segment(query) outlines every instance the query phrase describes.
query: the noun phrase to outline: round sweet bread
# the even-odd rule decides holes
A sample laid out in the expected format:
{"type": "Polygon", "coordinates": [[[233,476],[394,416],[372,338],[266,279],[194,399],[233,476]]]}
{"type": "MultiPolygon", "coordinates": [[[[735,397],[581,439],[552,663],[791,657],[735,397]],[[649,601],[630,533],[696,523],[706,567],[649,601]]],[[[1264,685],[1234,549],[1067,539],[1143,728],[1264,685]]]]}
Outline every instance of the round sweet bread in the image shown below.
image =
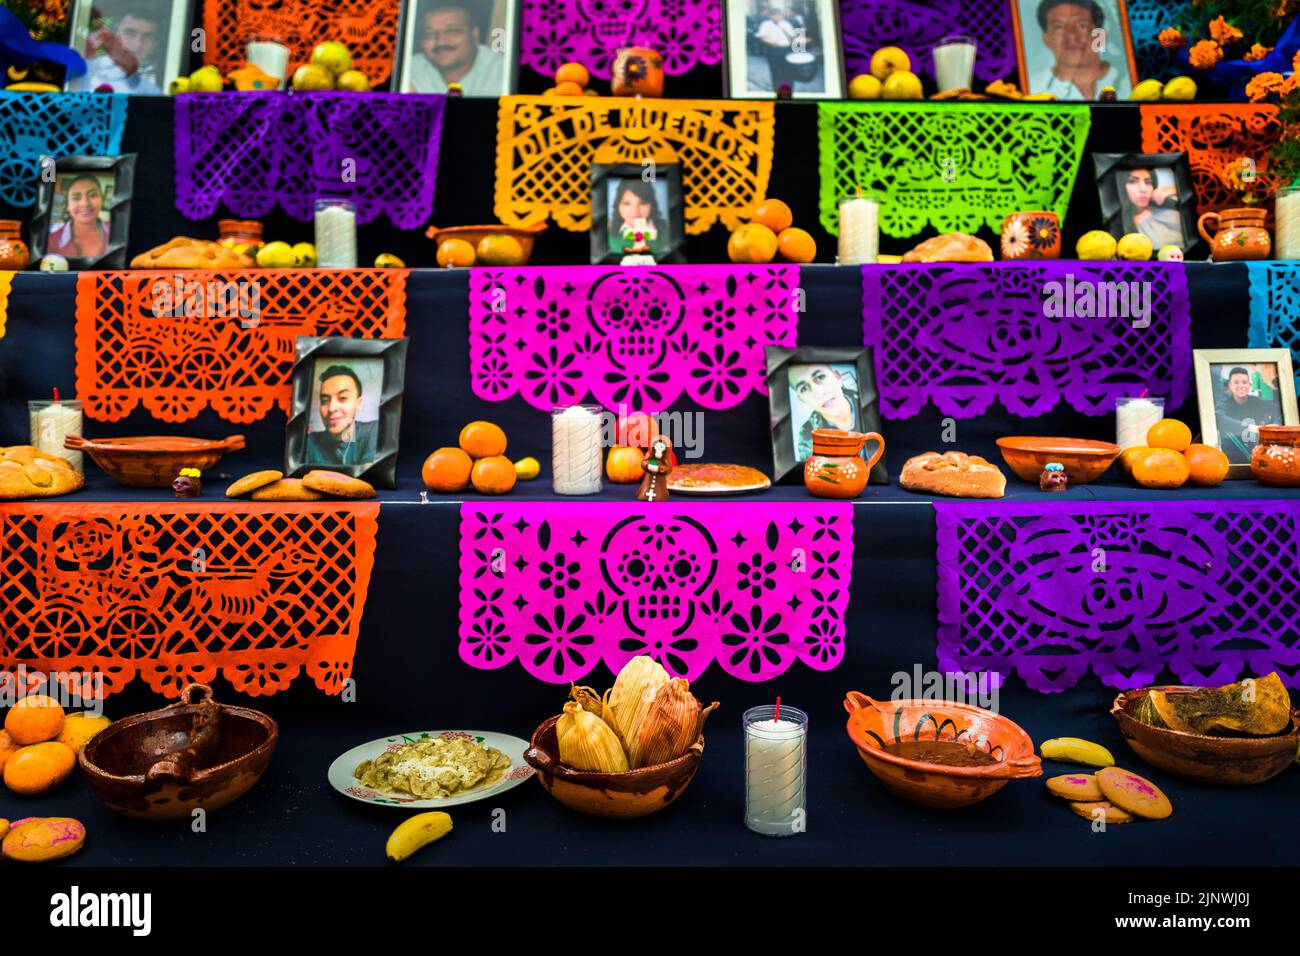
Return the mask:
{"type": "Polygon", "coordinates": [[[0,447],[0,499],[7,500],[42,497],[54,497],[81,489],[84,485],[84,477],[67,460],[41,452],[33,446],[0,447]]]}
{"type": "Polygon", "coordinates": [[[283,478],[272,483],[259,488],[252,493],[252,500],[259,501],[315,501],[322,500],[326,495],[304,486],[301,479],[293,478],[283,478]]]}
{"type": "Polygon", "coordinates": [[[237,498],[284,478],[282,471],[272,470],[262,470],[242,477],[230,485],[225,492],[227,497],[237,498]]]}
{"type": "Polygon", "coordinates": [[[358,499],[375,497],[376,492],[372,485],[360,479],[332,471],[322,470],[312,470],[302,480],[305,487],[322,493],[339,497],[358,499]]]}

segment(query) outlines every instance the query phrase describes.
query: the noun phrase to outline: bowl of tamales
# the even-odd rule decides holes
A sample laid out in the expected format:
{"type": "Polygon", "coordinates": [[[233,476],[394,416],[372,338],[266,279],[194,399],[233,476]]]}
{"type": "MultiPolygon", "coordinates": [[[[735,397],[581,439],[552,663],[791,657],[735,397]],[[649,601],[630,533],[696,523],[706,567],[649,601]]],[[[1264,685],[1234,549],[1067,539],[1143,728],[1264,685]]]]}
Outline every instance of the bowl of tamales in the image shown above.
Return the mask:
{"type": "Polygon", "coordinates": [[[548,718],[534,731],[523,759],[534,768],[544,789],[567,807],[589,815],[625,819],[649,815],[675,802],[695,776],[704,750],[703,724],[717,703],[704,708],[690,691],[687,680],[671,677],[652,657],[634,657],[620,672],[612,689],[603,695],[575,684],[561,714],[548,718]]]}

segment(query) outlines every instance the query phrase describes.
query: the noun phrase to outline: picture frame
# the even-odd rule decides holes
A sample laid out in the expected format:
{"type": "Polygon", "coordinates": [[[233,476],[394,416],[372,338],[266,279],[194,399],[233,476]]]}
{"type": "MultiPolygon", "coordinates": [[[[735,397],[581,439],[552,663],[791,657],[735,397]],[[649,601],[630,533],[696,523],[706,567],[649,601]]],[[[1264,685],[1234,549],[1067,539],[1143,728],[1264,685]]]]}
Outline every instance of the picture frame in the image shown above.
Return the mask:
{"type": "Polygon", "coordinates": [[[1061,101],[1098,101],[1105,86],[1113,86],[1119,101],[1127,101],[1139,79],[1125,0],[1008,0],[1013,25],[1020,89],[1029,94],[1052,93],[1061,101]],[[1119,27],[1118,36],[1122,49],[1112,49],[1115,26],[1119,27]],[[1078,79],[1062,79],[1058,70],[1078,74],[1078,79]],[[1095,68],[1105,66],[1103,73],[1095,74],[1095,68]]]}
{"type": "Polygon", "coordinates": [[[1265,424],[1300,425],[1294,374],[1290,350],[1285,348],[1245,348],[1241,349],[1195,349],[1193,355],[1202,442],[1224,451],[1229,457],[1229,478],[1251,478],[1250,456],[1259,436],[1249,434],[1250,427],[1265,424]],[[1267,420],[1260,413],[1267,409],[1267,420]]]}
{"type": "Polygon", "coordinates": [[[656,263],[684,261],[685,238],[684,211],[680,166],[674,163],[657,163],[652,167],[635,164],[592,164],[591,171],[592,219],[590,231],[590,256],[592,264],[617,264],[627,252],[618,223],[620,204],[625,202],[643,213],[647,204],[652,203],[650,211],[656,218],[657,238],[649,244],[656,263]],[[654,175],[647,181],[644,173],[651,167],[654,175]],[[621,198],[616,192],[622,185],[621,198]]]}
{"type": "Polygon", "coordinates": [[[77,156],[58,158],[43,156],[39,159],[41,171],[34,214],[30,223],[31,260],[35,262],[50,252],[65,256],[71,270],[125,268],[136,154],[130,153],[113,157],[77,156]],[[103,241],[87,249],[86,240],[74,221],[89,210],[99,222],[103,241]]]}
{"type": "Polygon", "coordinates": [[[1117,239],[1136,231],[1152,241],[1153,254],[1166,245],[1178,245],[1186,258],[1201,251],[1202,241],[1197,229],[1197,201],[1187,154],[1182,152],[1153,154],[1139,153],[1092,153],[1095,178],[1105,230],[1117,239]],[[1170,198],[1164,198],[1164,190],[1175,190],[1170,198]]]}
{"type": "MultiPolygon", "coordinates": [[[[497,98],[517,91],[521,20],[521,0],[401,0],[391,84],[393,91],[405,93],[446,93],[448,82],[461,82],[464,97],[497,98]],[[455,32],[468,29],[469,35],[462,40],[455,40],[447,46],[478,46],[488,50],[497,62],[492,70],[484,70],[480,64],[481,51],[476,50],[468,77],[447,81],[442,72],[446,65],[440,65],[420,49],[424,38],[426,18],[434,12],[439,12],[440,22],[434,27],[455,32]],[[478,33],[477,45],[473,34],[476,29],[478,33]]],[[[450,49],[436,59],[457,57],[457,51],[450,49]]]]}
{"type": "Polygon", "coordinates": [[[789,82],[792,99],[844,99],[846,87],[839,5],[835,0],[723,0],[724,64],[724,97],[738,99],[776,99],[781,85],[789,82]]]}
{"type": "MultiPolygon", "coordinates": [[[[805,397],[792,397],[797,390],[816,389],[815,379],[821,366],[829,368],[838,381],[822,375],[828,399],[835,399],[834,392],[853,409],[851,431],[882,433],[881,421],[872,350],[864,346],[831,347],[813,346],[796,347],[768,346],[766,352],[767,380],[770,414],[774,483],[796,483],[802,481],[802,467],[811,448],[811,430],[817,427],[844,427],[827,418],[805,397]],[[793,385],[792,374],[798,379],[793,385]]],[[[883,454],[868,476],[871,483],[887,484],[889,479],[883,454]]],[[[876,449],[873,443],[863,449],[863,457],[869,459],[876,449]]]]}
{"type": "Polygon", "coordinates": [[[333,470],[390,489],[395,484],[408,339],[356,339],[344,337],[297,337],[292,377],[292,407],[286,426],[285,474],[296,477],[315,469],[333,470]]]}
{"type": "Polygon", "coordinates": [[[171,79],[189,72],[190,32],[195,0],[74,0],[68,46],[87,58],[88,71],[80,77],[67,79],[65,91],[93,91],[105,84],[112,86],[114,92],[130,95],[166,95],[171,79]],[[137,58],[137,67],[128,75],[115,60],[114,49],[124,51],[137,58]],[[105,34],[111,34],[116,41],[112,50],[105,45],[105,34]]]}

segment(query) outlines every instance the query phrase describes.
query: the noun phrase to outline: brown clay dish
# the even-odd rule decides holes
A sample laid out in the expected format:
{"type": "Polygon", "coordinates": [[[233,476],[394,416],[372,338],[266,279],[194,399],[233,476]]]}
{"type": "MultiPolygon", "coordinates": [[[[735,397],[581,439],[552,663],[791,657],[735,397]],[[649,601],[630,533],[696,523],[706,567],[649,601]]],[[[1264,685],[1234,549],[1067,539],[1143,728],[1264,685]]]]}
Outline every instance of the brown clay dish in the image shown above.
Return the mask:
{"type": "Polygon", "coordinates": [[[462,239],[477,249],[478,243],[487,235],[506,235],[511,236],[519,241],[523,254],[523,261],[518,264],[525,265],[530,257],[536,238],[548,228],[545,222],[525,227],[511,227],[500,224],[445,227],[429,226],[424,234],[438,246],[447,239],[456,238],[462,239]]]}
{"type": "Polygon", "coordinates": [[[1058,462],[1063,466],[1070,484],[1085,484],[1101,476],[1121,453],[1120,446],[1110,442],[1056,437],[1010,436],[997,439],[997,444],[1006,463],[1021,480],[1037,484],[1047,463],[1058,462]]]}
{"type": "Polygon", "coordinates": [[[620,773],[581,772],[559,763],[556,729],[558,715],[545,720],[534,732],[523,758],[535,769],[544,789],[564,805],[586,814],[610,818],[627,819],[648,815],[668,806],[683,792],[696,773],[704,747],[703,735],[681,756],[666,763],[620,773]]]}
{"type": "Polygon", "coordinates": [[[111,809],[134,819],[165,820],[189,818],[194,809],[214,810],[226,806],[245,794],[265,772],[278,741],[278,725],[268,715],[245,707],[213,704],[210,687],[194,683],[185,689],[181,700],[168,707],[119,719],[93,737],[83,749],[78,760],[95,795],[111,809]],[[219,715],[211,745],[190,765],[181,759],[191,746],[196,714],[214,706],[219,715]]]}
{"type": "Polygon", "coordinates": [[[1152,689],[1173,693],[1192,689],[1178,686],[1164,686],[1120,693],[1115,699],[1111,712],[1131,749],[1147,763],[1157,768],[1192,780],[1228,786],[1246,786],[1261,783],[1283,772],[1296,757],[1300,744],[1300,709],[1292,711],[1292,723],[1288,732],[1266,737],[1224,737],[1201,735],[1150,726],[1132,716],[1144,696],[1152,689]]]}
{"type": "Polygon", "coordinates": [[[65,440],[65,448],[86,452],[112,479],[128,487],[170,487],[182,467],[188,467],[206,471],[216,464],[225,453],[245,448],[244,435],[234,435],[221,440],[208,440],[176,436],[146,436],[89,440],[79,436],[68,436],[65,440]]]}

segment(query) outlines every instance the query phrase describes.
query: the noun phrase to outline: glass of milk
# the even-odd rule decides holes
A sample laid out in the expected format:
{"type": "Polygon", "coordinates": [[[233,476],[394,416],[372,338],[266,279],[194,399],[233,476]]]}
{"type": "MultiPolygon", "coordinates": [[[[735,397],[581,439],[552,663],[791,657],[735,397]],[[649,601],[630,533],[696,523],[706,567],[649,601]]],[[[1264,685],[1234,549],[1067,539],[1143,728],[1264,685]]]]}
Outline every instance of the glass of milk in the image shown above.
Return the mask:
{"type": "Polygon", "coordinates": [[[976,53],[976,45],[970,37],[962,35],[952,35],[942,38],[933,50],[936,83],[940,92],[961,89],[970,89],[973,81],[973,69],[976,53]]]}
{"type": "Polygon", "coordinates": [[[257,67],[269,75],[278,79],[280,90],[285,87],[286,76],[290,53],[290,49],[275,37],[264,35],[253,35],[248,38],[246,45],[246,59],[249,64],[257,67]]]}

